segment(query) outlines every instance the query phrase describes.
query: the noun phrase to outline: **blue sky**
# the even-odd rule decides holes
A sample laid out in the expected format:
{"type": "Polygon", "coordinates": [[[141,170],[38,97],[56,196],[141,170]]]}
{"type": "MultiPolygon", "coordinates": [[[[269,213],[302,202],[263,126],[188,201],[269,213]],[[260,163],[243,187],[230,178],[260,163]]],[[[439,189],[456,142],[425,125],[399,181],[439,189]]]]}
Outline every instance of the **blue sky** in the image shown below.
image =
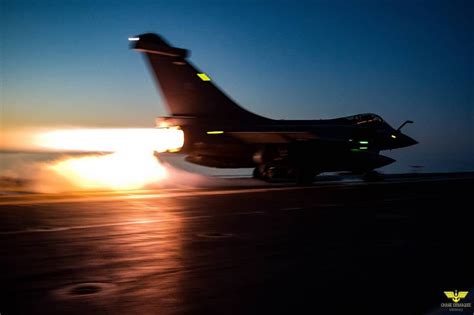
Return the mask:
{"type": "Polygon", "coordinates": [[[1,121],[3,129],[18,126],[57,126],[112,127],[129,126],[152,127],[155,116],[166,115],[165,108],[141,55],[128,49],[127,37],[146,32],[158,32],[176,46],[191,49],[191,62],[209,74],[218,85],[245,108],[262,115],[280,119],[309,119],[330,118],[365,112],[376,112],[395,127],[408,118],[416,123],[406,127],[406,132],[421,142],[417,146],[387,154],[400,160],[399,167],[415,164],[438,170],[444,168],[448,170],[474,169],[474,117],[473,113],[474,67],[474,10],[472,1],[253,1],[136,1],[130,2],[108,1],[14,1],[2,0],[0,9],[1,97],[1,121]]]}

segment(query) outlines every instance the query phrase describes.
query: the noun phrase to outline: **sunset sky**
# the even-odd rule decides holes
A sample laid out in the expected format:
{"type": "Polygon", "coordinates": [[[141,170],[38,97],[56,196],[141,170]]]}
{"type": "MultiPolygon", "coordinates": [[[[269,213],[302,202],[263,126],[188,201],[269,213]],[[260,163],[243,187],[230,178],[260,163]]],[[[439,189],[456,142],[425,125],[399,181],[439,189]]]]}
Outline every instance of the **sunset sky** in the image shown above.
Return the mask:
{"type": "Polygon", "coordinates": [[[474,170],[474,136],[474,44],[473,1],[467,1],[183,1],[17,1],[1,0],[0,5],[1,127],[3,133],[15,127],[45,127],[68,126],[91,127],[153,127],[155,116],[166,115],[165,107],[141,55],[128,48],[127,37],[147,32],[159,33],[175,46],[191,49],[191,62],[212,77],[214,82],[246,109],[264,116],[279,119],[310,119],[331,118],[366,112],[376,112],[395,128],[407,118],[416,122],[406,127],[405,132],[421,143],[416,146],[386,154],[400,161],[397,167],[407,168],[411,165],[424,165],[430,170],[474,170]]]}

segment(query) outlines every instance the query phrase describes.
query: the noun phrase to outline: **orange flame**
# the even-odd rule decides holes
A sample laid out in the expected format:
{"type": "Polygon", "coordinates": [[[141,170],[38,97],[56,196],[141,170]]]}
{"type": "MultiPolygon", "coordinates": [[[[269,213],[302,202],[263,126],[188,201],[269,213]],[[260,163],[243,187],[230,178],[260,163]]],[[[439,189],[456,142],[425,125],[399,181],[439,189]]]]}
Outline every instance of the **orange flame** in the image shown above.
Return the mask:
{"type": "Polygon", "coordinates": [[[93,151],[100,152],[117,152],[121,151],[132,152],[154,152],[176,151],[180,149],[184,142],[183,132],[177,127],[170,127],[168,128],[153,128],[155,129],[139,128],[109,129],[79,129],[57,130],[40,133],[34,138],[34,145],[48,149],[89,152],[93,151]]]}
{"type": "Polygon", "coordinates": [[[113,152],[112,154],[92,156],[87,156],[68,158],[50,164],[46,167],[55,173],[64,177],[77,187],[83,189],[138,189],[167,177],[167,170],[154,156],[153,152],[177,151],[183,146],[184,138],[183,131],[176,127],[168,128],[146,129],[90,129],[56,130],[38,134],[35,138],[34,145],[48,149],[71,151],[94,152],[113,152]]]}

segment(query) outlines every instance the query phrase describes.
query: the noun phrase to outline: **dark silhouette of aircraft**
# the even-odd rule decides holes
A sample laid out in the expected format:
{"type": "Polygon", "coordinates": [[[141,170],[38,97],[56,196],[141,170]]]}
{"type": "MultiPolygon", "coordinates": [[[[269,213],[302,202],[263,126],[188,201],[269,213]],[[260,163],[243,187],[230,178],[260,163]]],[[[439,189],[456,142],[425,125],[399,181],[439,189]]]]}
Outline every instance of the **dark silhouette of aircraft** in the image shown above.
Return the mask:
{"type": "Polygon", "coordinates": [[[184,133],[185,142],[180,152],[187,154],[186,161],[200,165],[219,168],[247,168],[254,167],[253,177],[269,181],[280,179],[296,179],[298,183],[307,184],[313,181],[315,175],[324,172],[347,171],[358,174],[364,174],[367,180],[378,178],[378,173],[374,169],[393,163],[394,159],[380,155],[380,151],[412,146],[418,142],[401,132],[402,127],[411,121],[404,122],[398,129],[394,129],[379,116],[371,113],[359,114],[353,116],[323,120],[275,120],[263,117],[250,112],[239,106],[218,88],[213,83],[208,75],[196,69],[187,59],[189,50],[173,47],[161,37],[155,34],[147,33],[129,39],[132,48],[145,54],[158,85],[162,92],[171,116],[157,118],[157,127],[170,126],[180,126],[184,133]]]}

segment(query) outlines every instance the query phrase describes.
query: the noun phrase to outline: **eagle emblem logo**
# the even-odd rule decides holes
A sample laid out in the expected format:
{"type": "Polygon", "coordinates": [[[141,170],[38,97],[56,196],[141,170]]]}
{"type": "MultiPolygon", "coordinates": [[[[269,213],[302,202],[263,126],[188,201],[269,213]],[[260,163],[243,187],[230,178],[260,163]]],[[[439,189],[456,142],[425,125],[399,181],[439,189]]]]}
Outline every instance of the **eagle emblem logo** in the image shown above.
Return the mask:
{"type": "Polygon", "coordinates": [[[459,291],[459,293],[456,289],[453,293],[453,291],[444,291],[444,293],[447,297],[448,298],[453,300],[453,302],[457,303],[462,299],[463,299],[467,296],[468,292],[469,291],[459,291]]]}

